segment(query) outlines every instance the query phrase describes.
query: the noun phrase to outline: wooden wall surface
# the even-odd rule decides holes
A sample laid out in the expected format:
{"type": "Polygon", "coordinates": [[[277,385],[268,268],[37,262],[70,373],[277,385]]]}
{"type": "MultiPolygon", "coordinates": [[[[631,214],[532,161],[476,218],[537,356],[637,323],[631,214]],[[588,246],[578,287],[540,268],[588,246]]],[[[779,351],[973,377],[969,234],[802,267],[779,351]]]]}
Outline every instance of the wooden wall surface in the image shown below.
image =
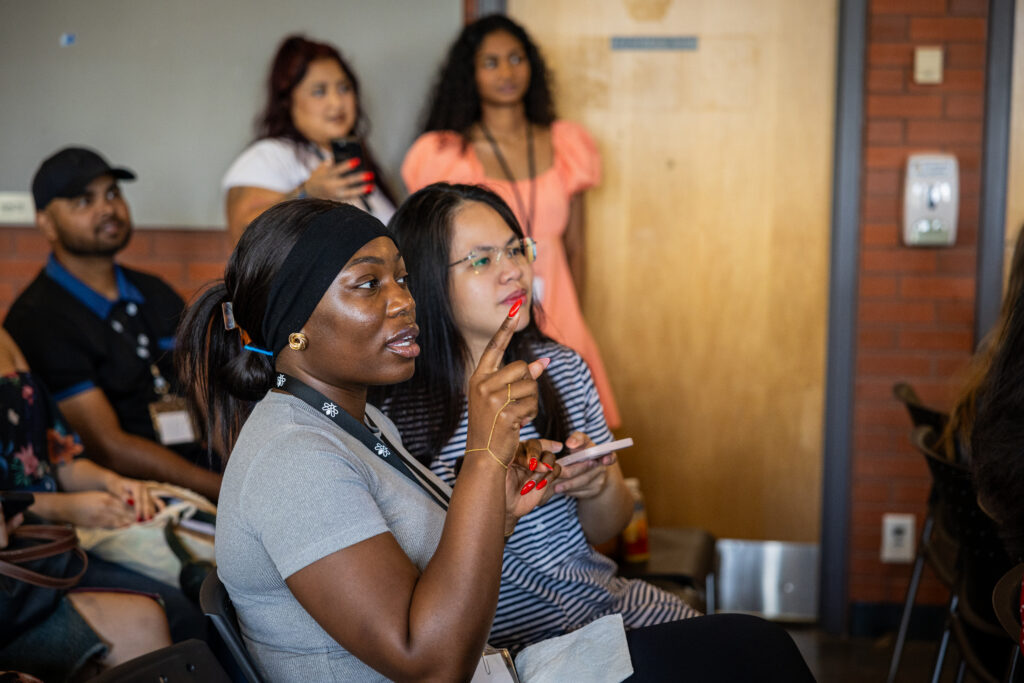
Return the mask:
{"type": "Polygon", "coordinates": [[[589,267],[584,310],[603,352],[624,416],[623,432],[638,444],[620,457],[626,472],[640,477],[654,525],[699,525],[722,537],[818,541],[819,525],[825,335],[830,224],[836,20],[836,3],[817,0],[584,3],[512,0],[508,10],[537,39],[556,77],[559,114],[585,124],[598,141],[604,160],[604,183],[587,197],[589,267]],[[696,36],[697,50],[611,50],[611,36],[696,36]]]}

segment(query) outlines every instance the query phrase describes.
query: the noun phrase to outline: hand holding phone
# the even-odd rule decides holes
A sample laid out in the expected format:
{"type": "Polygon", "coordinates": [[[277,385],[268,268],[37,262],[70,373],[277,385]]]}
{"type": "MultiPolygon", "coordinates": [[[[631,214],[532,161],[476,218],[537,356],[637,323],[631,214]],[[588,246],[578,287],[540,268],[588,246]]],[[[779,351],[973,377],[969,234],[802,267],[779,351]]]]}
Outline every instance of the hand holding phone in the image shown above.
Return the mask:
{"type": "Polygon", "coordinates": [[[359,160],[359,164],[353,167],[353,170],[364,170],[362,145],[358,139],[353,137],[347,137],[345,138],[337,138],[331,140],[331,146],[334,162],[336,164],[353,159],[359,160]]]}
{"type": "Polygon", "coordinates": [[[633,445],[633,440],[630,438],[623,439],[596,445],[570,454],[562,457],[557,460],[558,464],[564,467],[586,460],[598,458],[612,452],[624,449],[633,445]]]}
{"type": "Polygon", "coordinates": [[[335,165],[349,162],[347,169],[340,177],[352,180],[351,189],[357,189],[361,194],[359,198],[366,211],[371,211],[366,195],[372,192],[374,178],[365,163],[363,148],[358,138],[352,137],[331,139],[331,147],[335,165]]]}

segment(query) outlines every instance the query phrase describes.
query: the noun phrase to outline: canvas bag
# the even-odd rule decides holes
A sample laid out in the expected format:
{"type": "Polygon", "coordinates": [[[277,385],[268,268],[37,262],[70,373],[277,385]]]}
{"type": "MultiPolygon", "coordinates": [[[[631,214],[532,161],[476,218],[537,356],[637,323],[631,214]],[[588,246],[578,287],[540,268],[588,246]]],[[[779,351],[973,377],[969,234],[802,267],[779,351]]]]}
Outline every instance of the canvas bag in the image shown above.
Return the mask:
{"type": "Polygon", "coordinates": [[[202,496],[190,490],[164,483],[148,482],[147,487],[151,495],[174,500],[150,520],[117,529],[93,528],[76,528],[81,547],[105,560],[115,563],[180,589],[179,580],[182,564],[169,545],[164,535],[164,528],[170,522],[174,524],[177,537],[196,560],[214,562],[214,537],[212,533],[183,528],[182,524],[193,518],[197,511],[216,514],[216,506],[202,496]]]}

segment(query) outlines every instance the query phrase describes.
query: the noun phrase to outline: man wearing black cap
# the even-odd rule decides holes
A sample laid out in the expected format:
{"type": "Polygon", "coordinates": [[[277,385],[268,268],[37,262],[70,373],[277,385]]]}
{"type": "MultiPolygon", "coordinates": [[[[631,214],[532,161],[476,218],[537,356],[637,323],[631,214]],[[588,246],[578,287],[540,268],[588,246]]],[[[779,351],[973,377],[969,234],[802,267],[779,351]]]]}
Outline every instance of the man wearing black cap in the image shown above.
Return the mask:
{"type": "Polygon", "coordinates": [[[174,395],[175,377],[172,358],[175,331],[184,303],[168,285],[156,277],[116,265],[114,257],[130,241],[132,226],[128,207],[117,180],[135,180],[133,171],[113,166],[91,149],[68,147],[43,161],[31,184],[36,207],[36,224],[53,248],[46,266],[12,306],[3,324],[21,348],[34,372],[48,385],[71,426],[79,433],[92,459],[126,476],[170,482],[190,488],[216,501],[221,476],[195,463],[205,458],[205,451],[196,444],[182,401],[174,395]]]}

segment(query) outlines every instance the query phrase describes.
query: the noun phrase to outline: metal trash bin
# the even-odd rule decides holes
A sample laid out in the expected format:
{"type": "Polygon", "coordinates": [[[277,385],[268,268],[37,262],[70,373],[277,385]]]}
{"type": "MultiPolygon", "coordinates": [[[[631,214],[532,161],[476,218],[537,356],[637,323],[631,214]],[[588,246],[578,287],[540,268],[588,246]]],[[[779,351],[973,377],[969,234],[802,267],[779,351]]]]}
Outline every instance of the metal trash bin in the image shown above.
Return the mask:
{"type": "Polygon", "coordinates": [[[757,615],[770,620],[793,622],[813,622],[817,620],[818,606],[819,548],[818,544],[771,541],[759,541],[732,539],[718,539],[715,548],[715,567],[707,581],[708,613],[723,612],[737,612],[757,615]]]}

